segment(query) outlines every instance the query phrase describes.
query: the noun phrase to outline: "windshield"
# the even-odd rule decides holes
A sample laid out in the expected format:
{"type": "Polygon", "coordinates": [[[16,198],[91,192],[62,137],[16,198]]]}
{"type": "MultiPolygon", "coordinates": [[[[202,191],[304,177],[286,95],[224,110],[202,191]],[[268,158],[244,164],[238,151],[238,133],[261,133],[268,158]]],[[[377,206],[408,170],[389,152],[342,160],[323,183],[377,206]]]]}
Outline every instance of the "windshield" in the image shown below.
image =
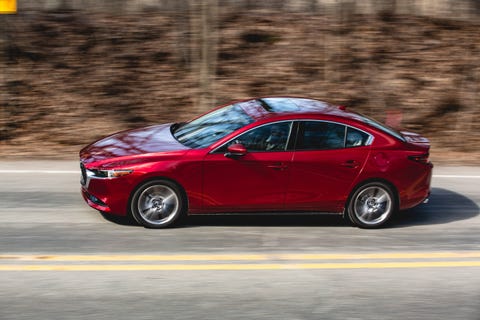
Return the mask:
{"type": "Polygon", "coordinates": [[[253,119],[248,116],[236,103],[213,111],[201,117],[177,127],[173,129],[173,135],[179,142],[191,148],[205,148],[229,134],[242,127],[253,122],[253,119]]]}

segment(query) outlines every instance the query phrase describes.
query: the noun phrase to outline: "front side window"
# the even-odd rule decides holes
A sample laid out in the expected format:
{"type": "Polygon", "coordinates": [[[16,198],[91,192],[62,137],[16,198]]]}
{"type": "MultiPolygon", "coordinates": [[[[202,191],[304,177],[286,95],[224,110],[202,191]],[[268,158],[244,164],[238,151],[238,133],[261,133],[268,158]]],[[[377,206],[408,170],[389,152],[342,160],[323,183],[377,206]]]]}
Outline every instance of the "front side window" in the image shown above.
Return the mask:
{"type": "Polygon", "coordinates": [[[285,151],[287,146],[292,124],[291,122],[280,122],[261,126],[248,131],[240,135],[218,150],[216,151],[224,152],[228,146],[235,143],[239,143],[245,146],[246,150],[252,152],[285,151]]]}

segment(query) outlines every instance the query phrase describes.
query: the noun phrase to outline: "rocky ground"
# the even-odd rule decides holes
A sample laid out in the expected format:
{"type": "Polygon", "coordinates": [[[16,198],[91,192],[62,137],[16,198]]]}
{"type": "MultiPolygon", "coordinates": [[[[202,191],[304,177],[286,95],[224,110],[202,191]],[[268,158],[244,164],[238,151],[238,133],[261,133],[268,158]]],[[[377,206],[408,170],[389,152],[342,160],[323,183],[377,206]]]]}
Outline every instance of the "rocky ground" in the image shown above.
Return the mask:
{"type": "MultiPolygon", "coordinates": [[[[264,11],[220,12],[217,23],[219,31],[211,35],[218,54],[208,90],[212,106],[244,98],[267,95],[294,95],[310,97],[344,105],[384,121],[388,113],[400,117],[403,128],[420,132],[432,140],[432,159],[447,163],[480,164],[480,38],[478,34],[480,23],[385,14],[371,16],[357,15],[340,19],[321,15],[264,11]]],[[[37,157],[75,158],[80,147],[99,137],[120,130],[162,122],[184,120],[205,111],[206,107],[197,103],[200,90],[198,68],[194,56],[199,47],[195,43],[195,35],[187,16],[155,12],[117,16],[102,14],[87,14],[80,12],[27,12],[12,16],[3,16],[1,21],[4,37],[0,54],[0,153],[2,157],[37,157]]]]}

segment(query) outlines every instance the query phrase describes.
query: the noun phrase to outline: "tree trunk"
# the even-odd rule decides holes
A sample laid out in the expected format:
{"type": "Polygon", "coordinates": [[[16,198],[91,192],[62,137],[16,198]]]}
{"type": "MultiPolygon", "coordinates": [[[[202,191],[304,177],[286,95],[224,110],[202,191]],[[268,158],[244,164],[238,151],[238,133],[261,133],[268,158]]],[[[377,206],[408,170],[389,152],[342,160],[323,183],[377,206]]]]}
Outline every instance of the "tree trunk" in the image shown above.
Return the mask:
{"type": "Polygon", "coordinates": [[[215,101],[214,96],[213,84],[216,72],[217,56],[218,28],[217,24],[218,16],[218,0],[202,0],[200,5],[192,3],[191,8],[194,13],[190,16],[193,20],[191,24],[192,28],[192,40],[193,40],[191,61],[194,72],[198,74],[198,78],[199,90],[197,98],[196,108],[199,113],[204,112],[210,109],[215,101]]]}

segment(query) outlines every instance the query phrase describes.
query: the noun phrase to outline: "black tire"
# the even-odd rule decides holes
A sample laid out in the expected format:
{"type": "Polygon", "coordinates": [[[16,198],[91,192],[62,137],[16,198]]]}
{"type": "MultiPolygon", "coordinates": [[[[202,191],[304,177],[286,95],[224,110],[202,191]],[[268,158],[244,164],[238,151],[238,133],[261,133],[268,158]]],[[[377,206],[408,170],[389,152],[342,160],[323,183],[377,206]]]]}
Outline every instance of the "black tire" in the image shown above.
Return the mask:
{"type": "Polygon", "coordinates": [[[347,209],[347,217],[353,224],[361,228],[371,229],[378,228],[387,224],[398,208],[396,198],[391,188],[387,184],[380,182],[369,182],[355,189],[353,193],[349,198],[347,209]]]}
{"type": "Polygon", "coordinates": [[[146,182],[135,191],[131,199],[130,206],[130,210],[133,217],[137,222],[147,228],[163,228],[171,226],[178,222],[182,217],[186,215],[187,209],[187,204],[185,195],[181,188],[170,180],[159,179],[146,182]]]}

